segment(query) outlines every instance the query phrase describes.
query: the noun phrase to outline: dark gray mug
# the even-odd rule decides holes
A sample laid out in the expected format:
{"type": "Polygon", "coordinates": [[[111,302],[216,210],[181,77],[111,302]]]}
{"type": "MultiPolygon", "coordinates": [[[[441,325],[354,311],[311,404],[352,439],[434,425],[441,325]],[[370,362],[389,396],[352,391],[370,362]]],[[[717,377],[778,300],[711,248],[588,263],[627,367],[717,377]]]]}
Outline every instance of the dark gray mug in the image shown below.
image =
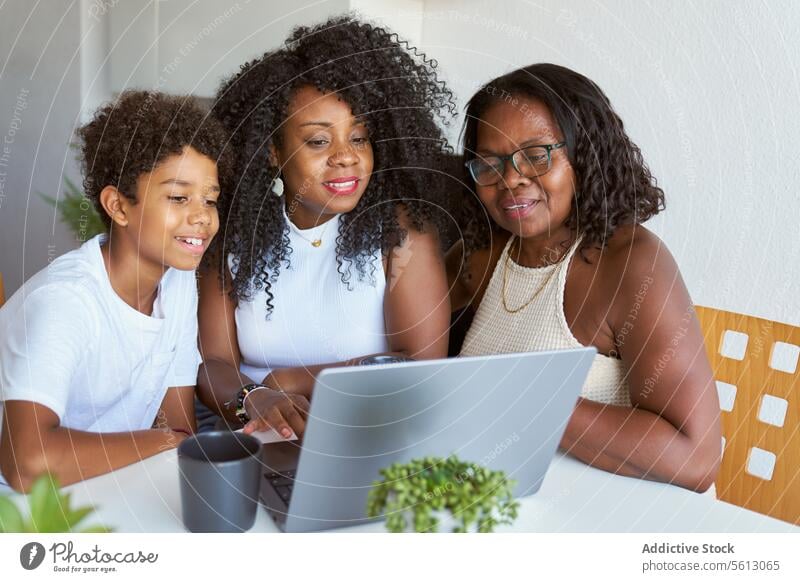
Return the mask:
{"type": "Polygon", "coordinates": [[[262,468],[260,453],[261,443],[252,436],[226,431],[216,431],[196,435],[185,440],[178,446],[178,453],[181,487],[181,501],[184,525],[190,532],[241,532],[250,529],[254,524],[259,497],[262,468]]]}

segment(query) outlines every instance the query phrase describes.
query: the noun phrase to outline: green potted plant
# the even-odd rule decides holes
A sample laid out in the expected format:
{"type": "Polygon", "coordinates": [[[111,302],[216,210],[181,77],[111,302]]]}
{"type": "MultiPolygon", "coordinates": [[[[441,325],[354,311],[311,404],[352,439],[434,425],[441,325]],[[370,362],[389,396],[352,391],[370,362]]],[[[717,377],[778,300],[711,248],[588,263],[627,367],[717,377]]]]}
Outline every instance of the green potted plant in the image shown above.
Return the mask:
{"type": "Polygon", "coordinates": [[[430,457],[413,460],[404,464],[397,463],[380,471],[382,480],[375,481],[368,495],[367,513],[369,517],[386,516],[386,529],[391,532],[406,532],[411,521],[415,532],[437,532],[441,521],[454,520],[453,532],[492,532],[498,524],[512,524],[518,514],[519,503],[514,499],[512,493],[515,482],[507,479],[504,472],[490,470],[474,463],[462,461],[454,456],[446,458],[430,457]]]}
{"type": "Polygon", "coordinates": [[[106,533],[113,530],[100,525],[77,530],[78,525],[90,514],[95,511],[94,507],[88,506],[76,508],[71,507],[70,493],[62,494],[56,479],[46,473],[37,479],[27,497],[30,514],[26,520],[15,504],[9,496],[0,496],[0,533],[106,533]]]}
{"type": "Polygon", "coordinates": [[[64,180],[65,190],[61,200],[39,193],[46,202],[59,209],[61,221],[68,226],[78,242],[84,242],[101,233],[106,232],[106,227],[91,202],[77,185],[65,176],[64,180]]]}

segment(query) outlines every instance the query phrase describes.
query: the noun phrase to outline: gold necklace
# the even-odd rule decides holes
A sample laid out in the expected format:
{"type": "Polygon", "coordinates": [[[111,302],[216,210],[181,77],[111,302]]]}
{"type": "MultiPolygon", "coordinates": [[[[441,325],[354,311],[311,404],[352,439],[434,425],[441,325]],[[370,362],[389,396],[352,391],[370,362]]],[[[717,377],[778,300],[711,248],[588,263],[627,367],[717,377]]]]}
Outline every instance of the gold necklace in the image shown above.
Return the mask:
{"type": "Polygon", "coordinates": [[[331,223],[336,221],[335,217],[329,220],[325,225],[320,234],[319,238],[313,239],[306,237],[302,232],[287,216],[290,226],[295,232],[299,236],[304,240],[310,243],[313,247],[318,248],[322,245],[323,239],[326,232],[331,223]]]}
{"type": "Polygon", "coordinates": [[[508,267],[510,260],[511,252],[513,244],[513,239],[512,242],[509,246],[509,251],[507,254],[503,272],[502,301],[503,307],[506,312],[510,314],[516,314],[528,307],[539,295],[550,282],[555,273],[558,271],[557,265],[561,262],[567,253],[561,256],[557,262],[553,263],[554,268],[550,272],[545,280],[539,287],[528,301],[518,308],[514,309],[509,308],[506,297],[508,267]]]}

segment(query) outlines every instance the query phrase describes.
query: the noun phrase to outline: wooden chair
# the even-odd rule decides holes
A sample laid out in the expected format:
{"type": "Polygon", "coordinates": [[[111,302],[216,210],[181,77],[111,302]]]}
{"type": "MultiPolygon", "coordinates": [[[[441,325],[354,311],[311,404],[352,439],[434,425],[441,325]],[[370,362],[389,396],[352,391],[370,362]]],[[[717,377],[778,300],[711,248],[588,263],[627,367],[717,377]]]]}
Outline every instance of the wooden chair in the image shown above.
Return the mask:
{"type": "Polygon", "coordinates": [[[723,500],[800,526],[800,366],[797,361],[800,350],[800,328],[750,316],[698,306],[696,310],[705,338],[705,345],[717,385],[722,413],[723,451],[722,463],[716,483],[718,497],[723,500]]]}

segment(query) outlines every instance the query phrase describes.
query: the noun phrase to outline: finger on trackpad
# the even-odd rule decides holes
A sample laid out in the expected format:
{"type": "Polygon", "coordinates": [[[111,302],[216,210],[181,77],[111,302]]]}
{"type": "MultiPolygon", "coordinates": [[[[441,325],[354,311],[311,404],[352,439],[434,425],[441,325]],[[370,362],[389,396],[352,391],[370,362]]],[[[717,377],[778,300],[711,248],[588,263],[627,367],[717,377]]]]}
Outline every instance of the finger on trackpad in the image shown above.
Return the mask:
{"type": "MultiPolygon", "coordinates": [[[[257,439],[263,444],[267,444],[271,443],[297,440],[297,435],[293,432],[291,436],[287,438],[285,438],[273,429],[271,429],[264,431],[256,431],[250,434],[257,439]]],[[[240,429],[235,432],[241,432],[241,429],[240,429]]]]}

